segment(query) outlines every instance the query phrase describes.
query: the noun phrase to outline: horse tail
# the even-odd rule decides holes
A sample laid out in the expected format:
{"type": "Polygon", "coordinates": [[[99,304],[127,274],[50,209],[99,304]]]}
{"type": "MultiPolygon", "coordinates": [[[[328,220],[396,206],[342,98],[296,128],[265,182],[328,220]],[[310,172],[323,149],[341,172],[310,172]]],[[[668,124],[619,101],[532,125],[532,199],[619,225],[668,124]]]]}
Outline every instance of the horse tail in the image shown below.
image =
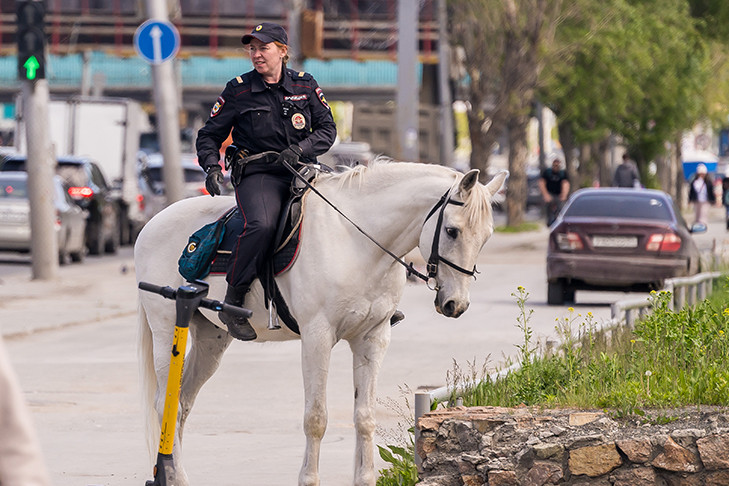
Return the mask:
{"type": "Polygon", "coordinates": [[[138,352],[140,381],[141,385],[142,410],[149,457],[153,463],[156,456],[161,426],[159,418],[155,405],[157,389],[157,379],[154,366],[153,345],[153,338],[146,313],[140,300],[138,304],[138,352]]]}

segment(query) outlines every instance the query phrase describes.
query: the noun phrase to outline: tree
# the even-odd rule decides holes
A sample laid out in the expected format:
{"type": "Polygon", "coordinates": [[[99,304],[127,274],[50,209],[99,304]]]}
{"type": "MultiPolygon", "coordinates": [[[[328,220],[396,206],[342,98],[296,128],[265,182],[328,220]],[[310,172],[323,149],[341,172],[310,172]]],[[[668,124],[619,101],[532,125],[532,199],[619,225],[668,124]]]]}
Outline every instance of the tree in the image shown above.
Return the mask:
{"type": "Polygon", "coordinates": [[[562,0],[449,0],[449,14],[453,43],[462,46],[465,52],[465,63],[470,82],[468,89],[470,106],[469,120],[472,142],[471,167],[480,169],[485,180],[491,148],[504,129],[508,135],[509,153],[509,187],[506,198],[507,224],[511,226],[519,225],[523,220],[526,190],[527,129],[538,79],[544,65],[543,52],[552,41],[561,10],[562,0]]]}
{"type": "Polygon", "coordinates": [[[704,111],[703,94],[706,81],[706,50],[685,2],[681,0],[665,0],[617,1],[597,4],[589,1],[576,1],[557,35],[557,44],[540,87],[540,95],[559,117],[561,139],[565,147],[589,144],[598,150],[592,150],[593,164],[588,160],[580,160],[580,186],[598,178],[603,185],[611,180],[604,157],[594,153],[607,150],[609,135],[619,135],[646,176],[647,163],[664,154],[669,143],[674,141],[678,133],[692,126],[704,111]]]}

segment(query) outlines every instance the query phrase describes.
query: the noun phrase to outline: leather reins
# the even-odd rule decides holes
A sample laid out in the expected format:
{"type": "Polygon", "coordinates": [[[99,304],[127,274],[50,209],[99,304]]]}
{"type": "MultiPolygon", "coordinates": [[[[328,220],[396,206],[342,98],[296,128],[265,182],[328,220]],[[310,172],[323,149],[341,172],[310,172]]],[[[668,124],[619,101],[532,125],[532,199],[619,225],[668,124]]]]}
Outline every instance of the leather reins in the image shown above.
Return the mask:
{"type": "MultiPolygon", "coordinates": [[[[282,160],[283,165],[311,190],[349,222],[362,234],[396,261],[406,268],[407,272],[423,280],[431,290],[438,290],[439,286],[430,287],[429,282],[437,276],[438,264],[442,262],[457,271],[474,277],[477,272],[476,266],[470,271],[453,263],[439,254],[439,242],[444,212],[448,204],[462,206],[466,203],[449,199],[450,187],[430,211],[424,220],[424,224],[440,209],[431,249],[431,253],[427,263],[427,276],[421,273],[415,269],[412,262],[409,264],[383,246],[346,215],[322,194],[303,176],[287,162],[282,160]]],[[[316,164],[301,164],[312,166],[316,169],[316,164]]]]}

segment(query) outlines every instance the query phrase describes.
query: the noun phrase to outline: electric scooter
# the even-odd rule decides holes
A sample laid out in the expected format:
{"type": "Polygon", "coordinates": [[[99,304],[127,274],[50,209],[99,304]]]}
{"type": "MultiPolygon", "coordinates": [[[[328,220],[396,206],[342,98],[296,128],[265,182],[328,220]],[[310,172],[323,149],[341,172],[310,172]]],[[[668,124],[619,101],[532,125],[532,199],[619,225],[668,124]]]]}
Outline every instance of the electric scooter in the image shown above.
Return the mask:
{"type": "Polygon", "coordinates": [[[145,282],[139,282],[138,287],[142,290],[156,293],[168,299],[176,300],[176,319],[166,391],[159,446],[156,464],[154,468],[154,480],[146,481],[145,486],[175,486],[176,481],[173,458],[173,449],[179,404],[179,398],[189,324],[193,314],[201,306],[215,311],[238,315],[248,318],[252,315],[252,311],[215,300],[205,298],[208,292],[208,284],[200,279],[174,289],[168,286],[163,287],[145,282]]]}

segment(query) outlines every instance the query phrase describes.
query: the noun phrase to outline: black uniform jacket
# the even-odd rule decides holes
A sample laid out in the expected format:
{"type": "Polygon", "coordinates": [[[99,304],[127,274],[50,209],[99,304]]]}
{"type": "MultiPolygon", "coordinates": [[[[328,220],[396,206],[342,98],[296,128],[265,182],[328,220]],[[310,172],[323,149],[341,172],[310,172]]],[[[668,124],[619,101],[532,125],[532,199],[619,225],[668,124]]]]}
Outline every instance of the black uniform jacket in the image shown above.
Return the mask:
{"type": "Polygon", "coordinates": [[[316,156],[324,153],[330,148],[336,138],[336,126],[330,110],[322,91],[311,74],[284,68],[282,79],[278,85],[268,86],[254,69],[229,81],[213,107],[206,123],[199,131],[196,146],[199,164],[205,169],[219,162],[219,149],[232,129],[232,143],[252,155],[266,151],[281,151],[295,143],[302,147],[302,161],[314,162],[316,156]]]}

